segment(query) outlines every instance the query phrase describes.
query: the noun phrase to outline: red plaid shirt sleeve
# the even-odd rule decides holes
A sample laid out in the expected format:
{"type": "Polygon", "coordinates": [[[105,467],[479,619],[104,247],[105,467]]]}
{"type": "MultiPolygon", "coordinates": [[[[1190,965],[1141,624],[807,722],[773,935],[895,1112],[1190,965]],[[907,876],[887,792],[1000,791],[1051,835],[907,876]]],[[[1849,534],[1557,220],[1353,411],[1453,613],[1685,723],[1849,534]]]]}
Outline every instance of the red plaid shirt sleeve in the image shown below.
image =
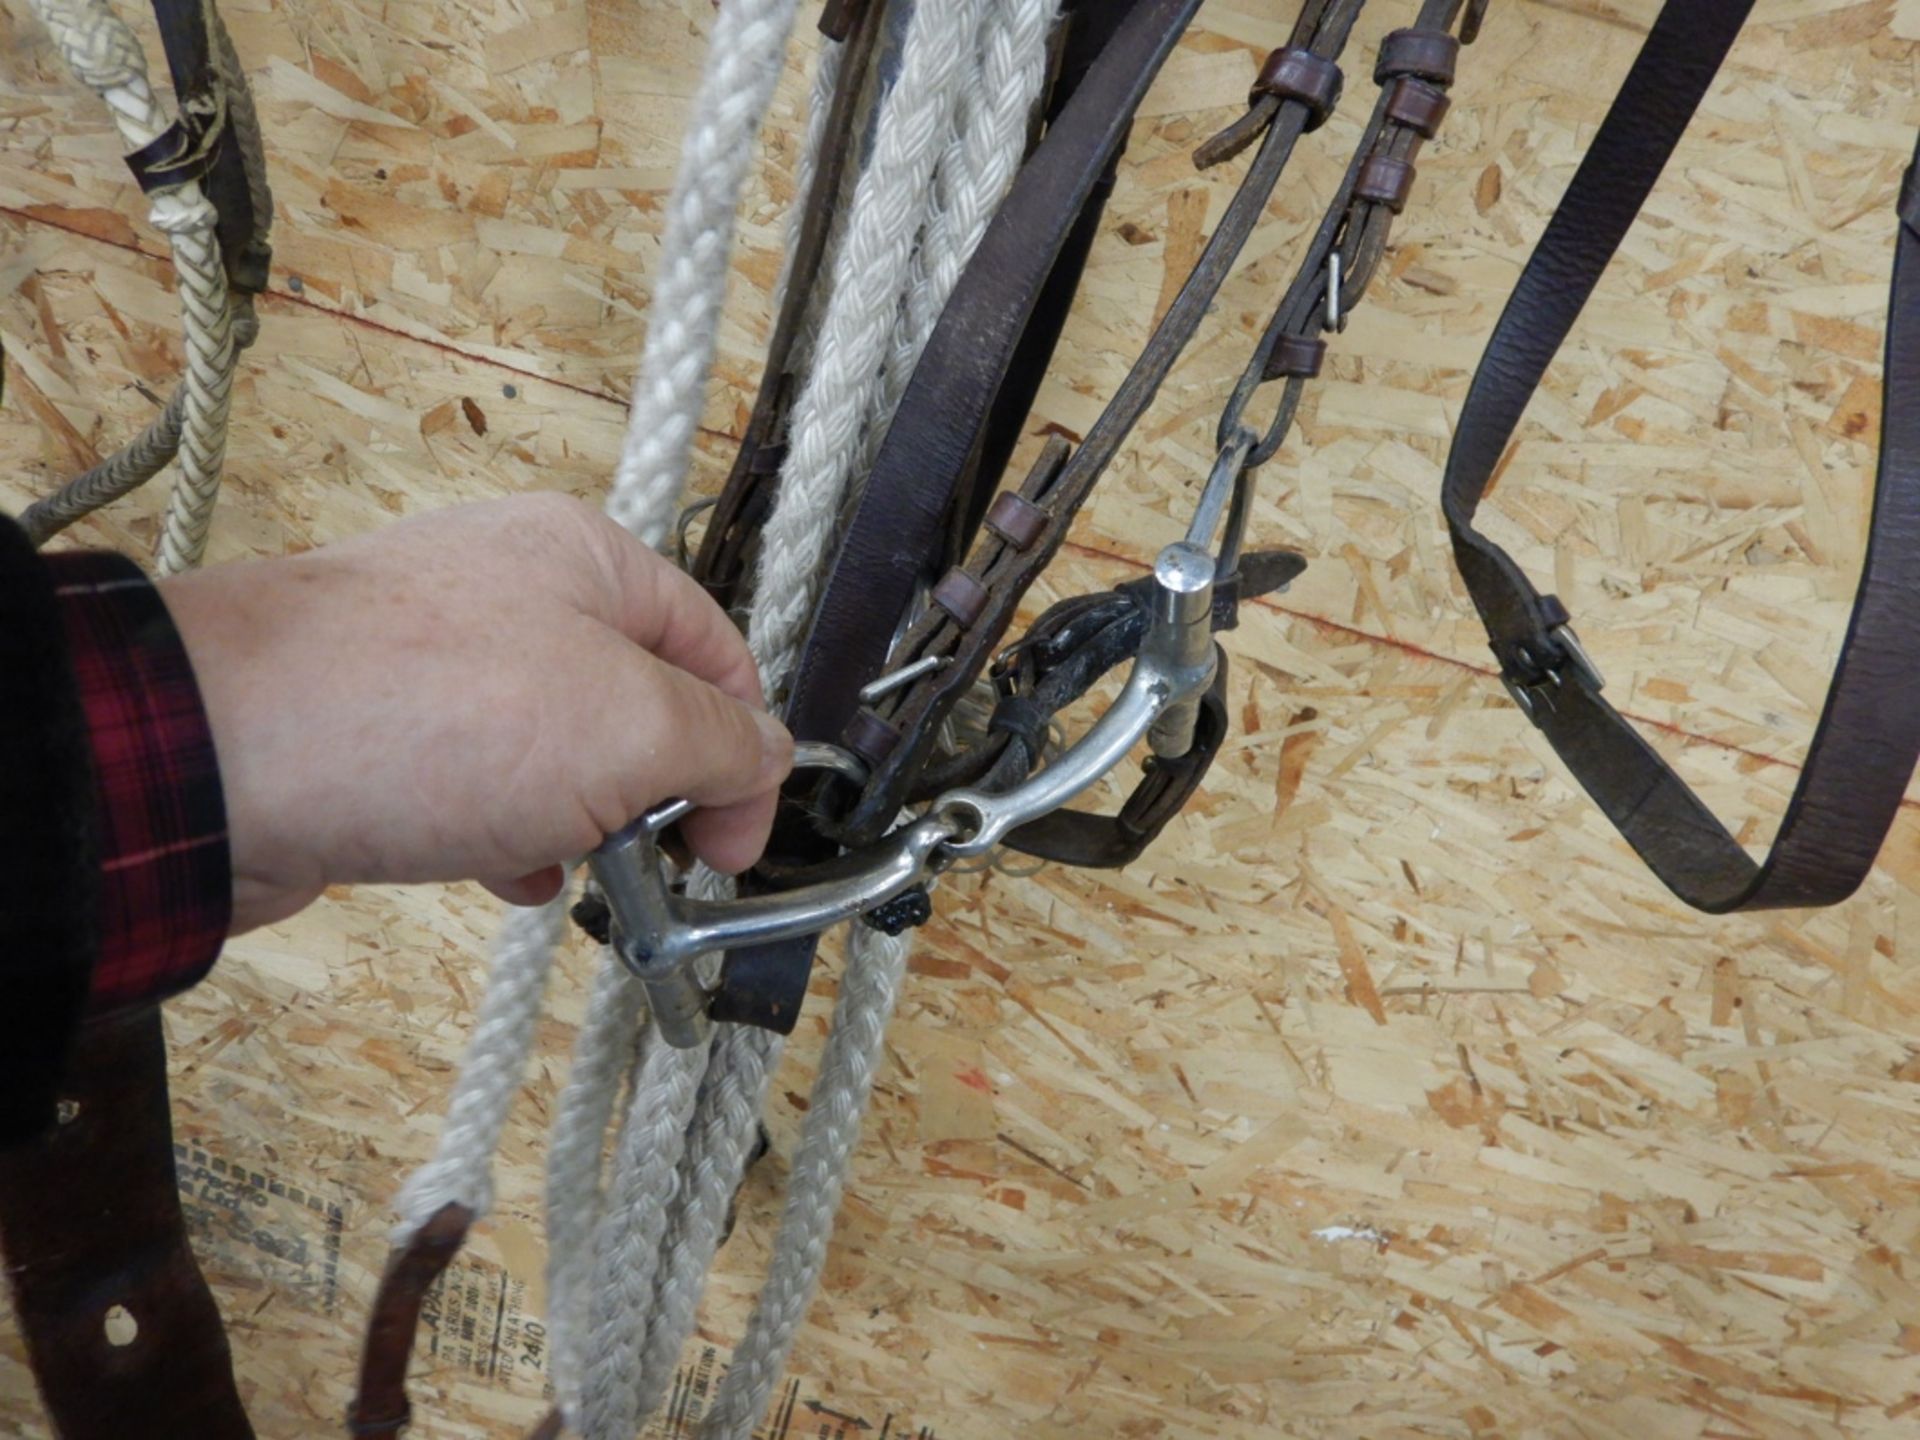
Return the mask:
{"type": "Polygon", "coordinates": [[[100,863],[99,947],[91,979],[89,1009],[95,1013],[157,1000],[189,987],[211,969],[231,920],[231,871],[224,802],[211,733],[185,649],[157,591],[130,560],[116,554],[87,552],[46,556],[67,635],[71,665],[88,725],[96,787],[96,822],[100,863]]]}

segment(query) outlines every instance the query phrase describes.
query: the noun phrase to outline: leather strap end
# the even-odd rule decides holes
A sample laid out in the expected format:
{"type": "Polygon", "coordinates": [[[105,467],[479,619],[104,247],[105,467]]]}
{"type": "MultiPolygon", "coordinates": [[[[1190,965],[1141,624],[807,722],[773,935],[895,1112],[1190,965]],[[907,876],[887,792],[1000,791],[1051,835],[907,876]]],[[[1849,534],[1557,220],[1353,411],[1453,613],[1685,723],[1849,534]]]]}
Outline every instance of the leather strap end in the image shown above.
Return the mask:
{"type": "Polygon", "coordinates": [[[451,1202],[433,1215],[404,1248],[396,1250],[390,1258],[375,1299],[362,1358],[358,1390],[347,1415],[348,1431],[356,1437],[389,1437],[398,1435],[410,1421],[411,1412],[404,1385],[426,1293],[457,1255],[475,1216],[469,1208],[451,1202]]]}
{"type": "Polygon", "coordinates": [[[1280,101],[1272,97],[1259,97],[1245,114],[1196,148],[1192,158],[1197,170],[1205,170],[1229,161],[1244,151],[1264,134],[1278,110],[1280,101]]]}
{"type": "Polygon", "coordinates": [[[851,36],[866,8],[868,0],[826,0],[818,24],[819,31],[834,42],[845,42],[851,36]]]}

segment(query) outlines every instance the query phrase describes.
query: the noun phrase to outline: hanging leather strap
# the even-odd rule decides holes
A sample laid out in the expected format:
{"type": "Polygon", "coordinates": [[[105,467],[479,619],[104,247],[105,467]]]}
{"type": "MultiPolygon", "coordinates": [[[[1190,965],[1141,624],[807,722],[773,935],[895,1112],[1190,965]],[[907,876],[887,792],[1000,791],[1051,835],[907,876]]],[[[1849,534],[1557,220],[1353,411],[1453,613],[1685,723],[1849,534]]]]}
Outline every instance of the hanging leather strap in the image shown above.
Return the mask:
{"type": "MultiPolygon", "coordinates": [[[[822,590],[791,685],[785,719],[799,738],[836,738],[853,706],[849,696],[884,663],[895,620],[911,604],[916,585],[951,545],[954,509],[968,510],[967,485],[983,454],[1008,452],[1067,312],[1136,108],[1200,0],[1113,0],[1074,15],[1073,24],[1088,26],[1064,63],[1060,91],[1071,89],[976,249],[920,358],[822,590]]],[[[804,997],[818,936],[729,951],[711,1013],[718,1020],[790,1032],[804,997]]],[[[835,848],[790,806],[769,849],[785,863],[823,861],[835,848]]]]}
{"type": "Polygon", "coordinates": [[[1751,9],[1751,0],[1669,0],[1521,277],[1479,367],[1461,418],[1444,481],[1443,506],[1459,569],[1483,621],[1510,691],[1584,787],[1658,876],[1687,904],[1711,912],[1833,904],[1854,892],[1871,867],[1920,755],[1920,378],[1920,211],[1910,170],[1899,200],[1900,224],[1887,325],[1880,470],[1866,555],[1849,629],[1802,773],[1769,856],[1759,865],[1601,693],[1602,680],[1581,649],[1559,599],[1539,593],[1507,553],[1473,526],[1475,512],[1532,396],[1654,184],[1751,9]]]}
{"type": "Polygon", "coordinates": [[[1123,144],[1140,101],[1200,0],[1141,0],[1104,47],[1058,119],[1018,176],[961,277],[906,389],[826,581],[792,683],[786,719],[801,738],[836,740],[855,706],[851,695],[883,666],[894,620],[906,611],[928,568],[944,551],[943,526],[988,424],[993,403],[1068,236],[1123,144]]]}
{"type": "MultiPolygon", "coordinates": [[[[935,605],[899,641],[892,658],[901,664],[939,651],[951,660],[877,707],[860,707],[858,690],[874,677],[887,656],[887,635],[869,632],[866,645],[848,642],[830,661],[839,683],[810,688],[807,737],[842,739],[872,763],[874,770],[853,808],[838,820],[837,838],[850,845],[869,844],[890,828],[932,750],[941,723],[989,660],[1026,591],[1064,544],[1068,527],[1199,327],[1252,232],[1312,115],[1310,104],[1293,98],[1279,104],[1255,157],[1197,261],[1136,361],[1080,445],[1044,484],[1023,497],[1047,511],[1047,522],[1028,545],[1001,545],[987,562],[992,579],[980,604],[960,609],[940,604],[943,581],[934,588],[935,605]],[[876,718],[891,727],[883,750],[864,743],[876,718]]],[[[1296,24],[1291,44],[1331,60],[1343,51],[1364,0],[1308,0],[1296,24]]],[[[1017,224],[1018,184],[995,224],[1017,224]]],[[[922,469],[938,474],[940,451],[927,451],[922,469]]],[[[877,615],[898,615],[903,606],[866,612],[877,615]]],[[[816,618],[816,634],[828,613],[824,602],[816,618]]],[[[897,419],[888,446],[903,429],[897,419]]],[[[914,382],[928,373],[924,359],[914,382]]],[[[900,411],[906,417],[912,388],[900,411]]]]}
{"type": "Polygon", "coordinates": [[[265,290],[271,255],[267,237],[272,212],[251,98],[222,77],[223,60],[238,70],[231,44],[213,0],[151,0],[177,100],[177,121],[158,139],[127,159],[143,190],[199,178],[218,215],[218,235],[224,264],[233,287],[251,295],[265,290]]]}
{"type": "Polygon", "coordinates": [[[802,213],[782,300],[768,348],[763,379],[730,472],[709,519],[692,573],[722,607],[730,608],[738,601],[753,543],[771,508],[777,477],[786,455],[791,405],[794,400],[793,350],[824,274],[828,244],[847,169],[861,148],[862,102],[872,80],[886,6],[876,0],[855,0],[855,4],[834,4],[821,16],[820,29],[846,46],[824,126],[817,168],[802,213]]]}
{"type": "Polygon", "coordinates": [[[158,1009],[152,1007],[83,1027],[69,1060],[59,1123],[40,1138],[0,1151],[0,1244],[33,1371],[59,1440],[124,1440],[128,1435],[162,1433],[206,1440],[251,1440],[254,1435],[238,1396],[222,1319],[187,1242],[174,1167],[164,1040],[158,1009]],[[115,1306],[126,1311],[134,1331],[109,1330],[108,1316],[115,1306]]]}

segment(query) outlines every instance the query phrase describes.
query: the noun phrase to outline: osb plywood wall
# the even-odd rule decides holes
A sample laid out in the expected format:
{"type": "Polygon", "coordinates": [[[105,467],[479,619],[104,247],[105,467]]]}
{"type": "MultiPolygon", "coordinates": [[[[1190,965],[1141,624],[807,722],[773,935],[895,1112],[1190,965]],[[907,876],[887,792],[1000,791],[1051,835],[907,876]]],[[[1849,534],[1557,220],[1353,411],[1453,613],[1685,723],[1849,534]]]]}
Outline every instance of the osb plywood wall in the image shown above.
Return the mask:
{"type": "MultiPolygon", "coordinates": [[[[1256,534],[1310,555],[1307,575],[1231,637],[1237,729],[1199,804],[1125,874],[966,878],[944,886],[895,1029],[827,1276],[771,1430],[795,1436],[1890,1436],[1920,1430],[1920,845],[1910,804],[1865,892],[1831,913],[1717,920],[1687,912],[1645,874],[1505,698],[1447,557],[1435,500],[1442,453],[1484,335],[1647,24],[1656,0],[1496,0],[1383,275],[1267,478],[1256,534]]],[[[245,362],[213,560],[286,552],[464,499],[549,486],[598,497],[612,468],[658,251],[660,211],[711,15],[710,0],[227,0],[266,120],[281,218],[261,341],[245,362]]],[[[1920,117],[1914,0],[1768,0],[1529,417],[1491,506],[1501,538],[1572,607],[1616,699],[1754,846],[1764,845],[1796,776],[1845,618],[1870,501],[1892,202],[1920,117]]],[[[479,992],[494,905],[462,888],[345,894],[233,945],[212,981],[170,1009],[184,1184],[263,1436],[326,1435],[337,1422],[398,1179],[428,1152],[479,992]]],[[[0,6],[0,329],[13,364],[0,432],[0,496],[17,506],[148,418],[179,361],[167,266],[99,108],[70,83],[20,0],[0,6]]],[[[1185,153],[1224,118],[1292,17],[1286,0],[1210,0],[1145,106],[1083,297],[1035,420],[1083,433],[1218,216],[1234,176],[1194,174],[1185,153]]],[[[539,1177],[544,1134],[592,957],[570,952],[501,1164],[500,1208],[440,1305],[416,1433],[434,1440],[515,1434],[541,1412],[539,1177]]],[[[1357,103],[1306,145],[1215,314],[1080,524],[1050,596],[1137,573],[1204,476],[1212,415],[1357,136],[1357,103]]],[[[786,81],[752,188],[697,479],[716,484],[754,386],[796,152],[804,56],[786,81]]],[[[838,968],[830,958],[773,1095],[774,1157],[751,1177],[680,1400],[692,1413],[750,1303],[838,968]]],[[[84,527],[77,540],[147,550],[163,498],[156,489],[84,527]]],[[[0,1417],[42,1434],[14,1337],[0,1338],[0,1417]]],[[[1348,68],[1357,78],[1411,3],[1376,0],[1348,68]]]]}

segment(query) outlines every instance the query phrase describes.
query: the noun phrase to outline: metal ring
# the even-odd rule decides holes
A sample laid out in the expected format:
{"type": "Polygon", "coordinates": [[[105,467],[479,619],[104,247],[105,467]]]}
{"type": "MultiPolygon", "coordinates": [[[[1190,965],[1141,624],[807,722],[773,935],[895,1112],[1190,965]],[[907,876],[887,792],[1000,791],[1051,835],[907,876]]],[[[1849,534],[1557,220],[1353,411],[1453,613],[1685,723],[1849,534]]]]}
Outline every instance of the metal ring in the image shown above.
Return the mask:
{"type": "Polygon", "coordinates": [[[865,761],[851,751],[827,742],[803,741],[795,744],[793,769],[798,770],[831,770],[847,778],[857,785],[865,785],[871,771],[865,761]]]}
{"type": "Polygon", "coordinates": [[[1326,329],[1337,333],[1341,330],[1343,318],[1341,308],[1342,276],[1342,257],[1340,249],[1336,248],[1329,253],[1328,264],[1330,278],[1326,300],[1326,329]]]}

